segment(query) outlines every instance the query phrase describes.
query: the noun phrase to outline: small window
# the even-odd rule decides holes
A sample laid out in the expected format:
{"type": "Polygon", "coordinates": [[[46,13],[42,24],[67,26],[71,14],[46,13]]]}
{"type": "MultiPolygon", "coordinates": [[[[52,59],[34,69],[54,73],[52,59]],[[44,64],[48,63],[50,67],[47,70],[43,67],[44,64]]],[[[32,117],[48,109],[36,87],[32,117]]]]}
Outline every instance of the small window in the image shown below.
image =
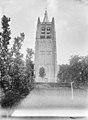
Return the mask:
{"type": "Polygon", "coordinates": [[[43,26],[41,30],[44,31],[45,31],[45,28],[43,26]]]}
{"type": "Polygon", "coordinates": [[[46,37],[43,35],[41,35],[40,38],[43,39],[46,37]]]}
{"type": "Polygon", "coordinates": [[[47,31],[50,31],[50,28],[48,26],[47,31]]]}
{"type": "Polygon", "coordinates": [[[47,39],[50,39],[51,37],[52,36],[47,36],[47,39]]]}

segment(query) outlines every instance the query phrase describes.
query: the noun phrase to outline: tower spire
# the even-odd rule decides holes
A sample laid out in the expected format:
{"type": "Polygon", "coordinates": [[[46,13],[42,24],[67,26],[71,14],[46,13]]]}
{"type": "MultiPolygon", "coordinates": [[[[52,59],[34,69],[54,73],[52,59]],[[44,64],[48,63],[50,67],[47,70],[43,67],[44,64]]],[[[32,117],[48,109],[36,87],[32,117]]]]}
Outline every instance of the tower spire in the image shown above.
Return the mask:
{"type": "Polygon", "coordinates": [[[45,9],[45,12],[43,22],[49,22],[48,17],[47,9],[45,9]]]}

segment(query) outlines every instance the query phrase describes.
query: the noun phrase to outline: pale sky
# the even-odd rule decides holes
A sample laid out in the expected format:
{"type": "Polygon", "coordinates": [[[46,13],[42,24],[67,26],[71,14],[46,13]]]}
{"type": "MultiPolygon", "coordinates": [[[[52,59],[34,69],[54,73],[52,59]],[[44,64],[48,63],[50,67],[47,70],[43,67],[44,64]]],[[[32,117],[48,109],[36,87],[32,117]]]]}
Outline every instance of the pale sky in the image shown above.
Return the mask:
{"type": "Polygon", "coordinates": [[[14,37],[19,36],[20,32],[24,32],[26,37],[23,44],[22,49],[22,51],[25,55],[26,51],[26,48],[32,48],[34,51],[35,46],[36,30],[37,20],[39,16],[42,22],[43,19],[46,6],[47,8],[49,20],[50,22],[53,16],[55,19],[56,34],[57,52],[57,62],[58,64],[62,64],[67,63],[71,55],[84,55],[82,56],[88,55],[88,0],[0,0],[0,18],[4,14],[9,17],[11,18],[11,24],[12,38],[12,42],[14,37]]]}

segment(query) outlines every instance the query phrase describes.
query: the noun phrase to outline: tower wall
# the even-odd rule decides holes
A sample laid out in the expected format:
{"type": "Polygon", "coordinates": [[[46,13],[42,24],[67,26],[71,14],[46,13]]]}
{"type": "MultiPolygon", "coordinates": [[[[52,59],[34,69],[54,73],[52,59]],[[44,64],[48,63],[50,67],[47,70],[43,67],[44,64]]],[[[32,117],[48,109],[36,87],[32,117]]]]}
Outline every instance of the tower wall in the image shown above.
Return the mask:
{"type": "Polygon", "coordinates": [[[49,22],[48,19],[47,21],[48,17],[46,19],[46,15],[44,18],[44,21],[42,22],[41,23],[39,18],[38,17],[37,29],[36,34],[35,49],[35,82],[56,82],[57,63],[56,58],[57,58],[56,53],[56,43],[55,30],[54,19],[53,17],[52,22],[49,22]],[[45,76],[43,80],[39,75],[39,71],[42,66],[45,70],[46,75],[45,76]]]}

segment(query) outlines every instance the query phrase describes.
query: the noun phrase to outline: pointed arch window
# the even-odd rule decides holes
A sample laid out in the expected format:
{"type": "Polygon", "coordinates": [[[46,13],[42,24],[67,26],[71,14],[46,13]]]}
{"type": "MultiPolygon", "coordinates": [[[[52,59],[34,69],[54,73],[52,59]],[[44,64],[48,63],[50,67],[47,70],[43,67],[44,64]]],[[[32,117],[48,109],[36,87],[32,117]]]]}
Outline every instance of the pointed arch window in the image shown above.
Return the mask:
{"type": "Polygon", "coordinates": [[[45,27],[42,27],[41,30],[44,31],[45,31],[45,27]]]}
{"type": "Polygon", "coordinates": [[[49,26],[47,29],[47,34],[49,35],[51,30],[49,26]]]}
{"type": "Polygon", "coordinates": [[[43,26],[41,29],[41,34],[45,34],[45,28],[43,26]]]}
{"type": "Polygon", "coordinates": [[[50,31],[50,27],[49,28],[48,26],[47,31],[50,31]]]}

